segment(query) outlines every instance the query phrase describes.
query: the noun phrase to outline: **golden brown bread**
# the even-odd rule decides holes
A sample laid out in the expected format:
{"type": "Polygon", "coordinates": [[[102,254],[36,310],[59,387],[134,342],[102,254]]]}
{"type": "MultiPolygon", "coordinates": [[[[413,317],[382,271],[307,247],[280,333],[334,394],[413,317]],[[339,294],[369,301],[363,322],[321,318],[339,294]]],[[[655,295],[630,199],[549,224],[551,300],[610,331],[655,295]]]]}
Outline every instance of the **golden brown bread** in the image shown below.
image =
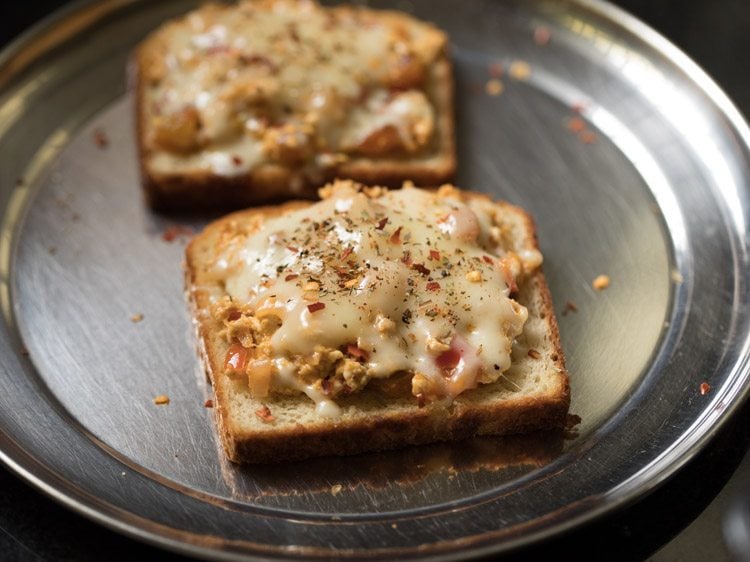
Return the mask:
{"type": "Polygon", "coordinates": [[[348,7],[320,8],[316,4],[286,0],[244,1],[232,6],[210,4],[158,29],[138,47],[135,57],[136,125],[142,181],[148,203],[156,210],[194,210],[239,208],[264,202],[313,197],[318,186],[337,177],[396,187],[408,179],[422,185],[438,185],[452,178],[455,171],[453,80],[446,36],[436,28],[401,13],[348,7]],[[290,29],[290,36],[264,38],[256,27],[268,27],[267,15],[280,5],[284,25],[290,29]],[[321,86],[316,83],[322,58],[341,70],[321,86]],[[297,61],[307,74],[302,86],[292,86],[286,69],[297,61]],[[364,120],[354,112],[364,112],[373,123],[355,140],[346,140],[347,132],[364,120]],[[369,51],[361,46],[366,33],[383,35],[369,51]],[[308,52],[286,52],[301,42],[310,51],[320,50],[320,57],[307,59],[308,52]],[[389,112],[413,116],[403,123],[382,117],[389,112]],[[326,36],[344,37],[332,54],[326,36]],[[317,20],[328,22],[329,30],[315,34],[317,20]],[[217,85],[207,77],[212,65],[217,65],[217,85]],[[215,28],[225,28],[221,45],[217,43],[215,28]],[[191,90],[181,86],[199,79],[203,81],[191,90]],[[237,20],[238,32],[225,20],[237,20]],[[245,47],[235,47],[241,33],[245,47]],[[416,115],[429,110],[427,121],[416,115]],[[295,127],[291,135],[283,127],[295,127]],[[356,74],[351,67],[365,69],[356,74]]]}
{"type": "MultiPolygon", "coordinates": [[[[253,230],[260,228],[264,220],[310,206],[308,202],[294,201],[280,206],[259,208],[235,213],[211,224],[187,248],[186,284],[194,315],[202,358],[215,392],[215,408],[219,429],[228,457],[235,462],[258,463],[330,455],[344,455],[416,444],[460,439],[476,435],[502,435],[563,426],[569,405],[569,385],[550,295],[541,268],[536,268],[519,283],[516,300],[528,308],[528,319],[513,346],[511,367],[495,382],[462,392],[452,402],[438,401],[421,404],[410,394],[394,396],[372,385],[359,392],[337,398],[343,414],[334,420],[316,415],[315,404],[304,395],[271,395],[261,400],[252,398],[245,383],[224,374],[229,345],[221,333],[222,325],[210,312],[212,303],[226,294],[223,284],[210,275],[210,265],[215,258],[218,241],[228,224],[241,224],[253,230]],[[263,420],[262,408],[268,408],[273,418],[272,424],[263,420]]],[[[490,208],[499,216],[509,250],[520,252],[537,247],[535,228],[529,215],[522,210],[506,203],[492,201],[484,195],[462,192],[462,199],[490,208]]]]}

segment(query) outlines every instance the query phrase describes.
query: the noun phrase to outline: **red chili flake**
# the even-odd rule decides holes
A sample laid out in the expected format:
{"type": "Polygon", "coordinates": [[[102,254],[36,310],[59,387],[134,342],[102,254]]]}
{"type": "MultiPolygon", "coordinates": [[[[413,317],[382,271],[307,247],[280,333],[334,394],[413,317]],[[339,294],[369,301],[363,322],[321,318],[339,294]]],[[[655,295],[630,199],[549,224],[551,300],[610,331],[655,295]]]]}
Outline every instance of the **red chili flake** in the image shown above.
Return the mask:
{"type": "Polygon", "coordinates": [[[549,28],[545,26],[538,26],[534,31],[534,41],[537,45],[542,46],[548,44],[551,38],[551,33],[549,28]]]}
{"type": "Polygon", "coordinates": [[[400,236],[402,229],[402,227],[398,227],[396,231],[392,234],[389,240],[391,243],[396,244],[400,244],[401,240],[400,236]]]}
{"type": "Polygon", "coordinates": [[[439,251],[431,249],[429,252],[429,257],[431,260],[438,261],[441,259],[441,255],[439,251]]]}
{"type": "Polygon", "coordinates": [[[501,78],[504,74],[504,67],[502,63],[498,62],[492,62],[488,67],[488,71],[491,77],[496,78],[501,78]]]}
{"type": "Polygon", "coordinates": [[[227,317],[228,322],[229,321],[235,321],[239,319],[242,315],[240,311],[238,310],[233,310],[231,311],[230,311],[227,317]]]}
{"type": "Polygon", "coordinates": [[[700,393],[701,395],[705,395],[709,393],[711,389],[711,387],[707,382],[703,382],[700,386],[700,393]]]}
{"type": "Polygon", "coordinates": [[[580,115],[581,114],[585,111],[586,107],[587,107],[585,103],[581,102],[576,102],[571,106],[571,110],[572,112],[580,115]]]}
{"type": "Polygon", "coordinates": [[[188,227],[180,225],[172,225],[165,230],[162,235],[162,239],[167,242],[172,242],[178,238],[185,236],[189,236],[193,234],[193,230],[188,227]]]}
{"type": "Polygon", "coordinates": [[[408,266],[411,266],[412,263],[411,252],[407,250],[408,251],[404,251],[404,252],[401,259],[402,263],[403,263],[408,266]]]}
{"type": "Polygon", "coordinates": [[[212,399],[207,399],[204,403],[204,407],[209,408],[213,408],[214,404],[212,399]]]}
{"type": "Polygon", "coordinates": [[[235,166],[239,166],[243,163],[243,159],[240,156],[236,155],[232,155],[232,161],[235,166]]]}
{"type": "Polygon", "coordinates": [[[411,266],[412,269],[417,271],[422,274],[422,275],[427,276],[430,274],[430,270],[420,263],[416,263],[412,265],[411,266]]]}
{"type": "Polygon", "coordinates": [[[597,135],[593,132],[588,130],[584,130],[579,133],[579,137],[580,141],[587,145],[595,143],[597,139],[597,135]]]}
{"type": "Polygon", "coordinates": [[[314,313],[325,308],[325,303],[320,302],[316,302],[308,305],[307,307],[310,313],[314,313]]]}
{"type": "Polygon", "coordinates": [[[538,359],[541,357],[540,353],[536,350],[532,348],[528,350],[527,355],[533,359],[538,359]]]}
{"type": "Polygon", "coordinates": [[[342,261],[347,259],[349,255],[353,252],[353,247],[349,246],[340,254],[340,258],[342,261]]]}
{"type": "Polygon", "coordinates": [[[286,246],[286,249],[293,253],[297,253],[299,251],[298,248],[297,248],[293,246],[286,246]]]}
{"type": "Polygon", "coordinates": [[[482,258],[484,262],[491,265],[494,264],[494,261],[492,257],[485,255],[483,255],[482,258]]]}
{"type": "Polygon", "coordinates": [[[427,283],[426,288],[429,291],[438,291],[440,288],[440,284],[437,282],[433,281],[427,283]]]}
{"type": "Polygon", "coordinates": [[[225,370],[231,369],[237,371],[244,371],[247,363],[248,355],[248,350],[239,343],[233,343],[230,347],[227,353],[224,366],[225,370]]]}
{"type": "Polygon", "coordinates": [[[586,124],[584,120],[579,117],[571,117],[567,123],[567,127],[570,131],[575,133],[579,133],[585,130],[586,124]]]}
{"type": "Polygon", "coordinates": [[[107,148],[109,144],[109,139],[105,132],[101,129],[96,129],[93,134],[93,139],[96,146],[101,149],[107,148]]]}
{"type": "Polygon", "coordinates": [[[367,361],[370,355],[364,350],[360,348],[355,344],[347,344],[346,349],[347,354],[359,360],[367,361]]]}
{"type": "Polygon", "coordinates": [[[562,313],[563,316],[567,315],[570,311],[574,313],[578,311],[578,308],[574,301],[570,300],[568,300],[565,304],[562,313]]]}
{"type": "Polygon", "coordinates": [[[255,415],[259,417],[262,421],[267,422],[271,422],[275,419],[267,405],[263,405],[262,407],[255,411],[255,415]]]}
{"type": "Polygon", "coordinates": [[[289,274],[285,276],[284,280],[288,282],[289,281],[291,281],[299,277],[299,275],[297,274],[289,274]]]}
{"type": "Polygon", "coordinates": [[[388,217],[385,217],[378,221],[376,228],[376,230],[383,230],[386,225],[388,221],[388,217]]]}
{"type": "Polygon", "coordinates": [[[456,367],[461,359],[461,354],[459,350],[455,348],[450,348],[437,356],[435,360],[436,364],[439,368],[447,371],[451,371],[456,367]]]}

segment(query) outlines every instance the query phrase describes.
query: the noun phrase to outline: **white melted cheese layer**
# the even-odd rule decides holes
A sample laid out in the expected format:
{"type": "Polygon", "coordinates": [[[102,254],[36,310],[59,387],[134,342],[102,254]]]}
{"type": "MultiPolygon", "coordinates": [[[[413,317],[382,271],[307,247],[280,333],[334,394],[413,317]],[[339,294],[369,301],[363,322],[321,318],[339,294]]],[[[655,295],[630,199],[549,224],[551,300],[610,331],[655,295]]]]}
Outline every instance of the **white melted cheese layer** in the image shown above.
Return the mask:
{"type": "MultiPolygon", "coordinates": [[[[509,297],[509,280],[499,265],[504,249],[487,250],[492,219],[480,206],[414,188],[390,191],[375,199],[339,183],[331,197],[309,207],[266,221],[258,231],[227,249],[215,263],[215,276],[224,280],[227,292],[236,303],[249,304],[257,311],[272,308],[283,323],[270,337],[278,372],[275,383],[302,390],[326,409],[327,400],[290,381],[289,359],[310,356],[317,348],[343,349],[352,344],[364,352],[368,376],[379,379],[406,370],[425,376],[435,396],[452,398],[482,382],[494,381],[509,367],[512,341],[520,334],[527,317],[526,309],[509,297]],[[444,354],[449,344],[458,355],[447,368],[444,354]]],[[[537,265],[542,258],[534,249],[537,265]]]]}
{"type": "Polygon", "coordinates": [[[233,8],[210,5],[193,12],[184,22],[172,23],[159,32],[167,48],[159,63],[163,76],[148,87],[149,102],[145,107],[152,117],[178,114],[187,107],[194,108],[200,117],[199,141],[194,152],[174,151],[155,145],[151,164],[156,172],[167,173],[200,169],[227,176],[243,174],[265,161],[262,134],[254,124],[257,115],[274,115],[276,120],[313,127],[326,151],[347,153],[387,125],[394,126],[407,150],[425,142],[434,130],[434,108],[422,91],[395,92],[384,86],[395,49],[408,49],[428,64],[443,47],[443,36],[432,28],[412,19],[408,28],[386,16],[380,20],[365,12],[325,9],[312,2],[268,1],[262,3],[245,1],[233,8]],[[225,163],[233,159],[242,163],[229,166],[225,163]]]}

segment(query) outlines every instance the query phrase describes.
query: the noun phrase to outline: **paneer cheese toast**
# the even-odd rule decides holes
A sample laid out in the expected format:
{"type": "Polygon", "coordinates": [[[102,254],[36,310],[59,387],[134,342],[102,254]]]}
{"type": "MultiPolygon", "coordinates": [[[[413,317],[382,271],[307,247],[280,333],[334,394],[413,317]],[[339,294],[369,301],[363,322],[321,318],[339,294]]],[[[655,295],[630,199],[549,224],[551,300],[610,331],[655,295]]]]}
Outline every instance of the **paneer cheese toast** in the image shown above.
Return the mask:
{"type": "Polygon", "coordinates": [[[321,189],[321,202],[295,202],[238,212],[212,223],[187,247],[187,285],[205,366],[215,392],[215,410],[226,454],[234,462],[255,463],[355,453],[485,434],[508,434],[563,426],[569,406],[569,385],[550,296],[544,277],[532,218],[518,207],[449,186],[429,191],[406,185],[398,191],[339,180],[321,189]]]}
{"type": "Polygon", "coordinates": [[[453,102],[453,80],[446,35],[435,27],[402,13],[347,6],[325,8],[309,0],[244,0],[232,5],[209,4],[159,28],[140,45],[135,56],[137,136],[144,188],[150,205],[157,210],[204,210],[208,208],[238,208],[265,201],[313,196],[317,187],[337,177],[398,186],[405,180],[436,186],[452,177],[455,169],[453,102]]]}

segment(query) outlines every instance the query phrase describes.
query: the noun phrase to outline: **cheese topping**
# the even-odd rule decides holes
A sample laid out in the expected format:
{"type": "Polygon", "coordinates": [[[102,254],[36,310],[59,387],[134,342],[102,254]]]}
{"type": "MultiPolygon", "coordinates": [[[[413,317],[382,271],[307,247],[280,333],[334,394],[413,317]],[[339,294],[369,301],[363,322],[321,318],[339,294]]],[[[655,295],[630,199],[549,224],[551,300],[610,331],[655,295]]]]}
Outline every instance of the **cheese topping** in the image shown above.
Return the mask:
{"type": "Polygon", "coordinates": [[[435,109],[427,94],[430,66],[443,55],[447,41],[444,34],[432,26],[400,14],[349,7],[323,8],[313,2],[289,0],[244,1],[233,7],[211,4],[196,10],[183,19],[163,26],[148,42],[143,68],[145,87],[146,141],[155,171],[170,172],[200,169],[227,176],[245,173],[263,163],[274,163],[293,168],[327,168],[349,157],[420,154],[428,150],[435,130],[435,109]]]}
{"type": "Polygon", "coordinates": [[[539,266],[542,256],[532,245],[515,254],[505,244],[491,204],[481,198],[464,201],[458,189],[447,186],[435,193],[410,187],[395,191],[363,187],[350,181],[340,181],[323,189],[323,201],[249,227],[230,222],[220,238],[211,273],[223,283],[228,296],[214,304],[214,315],[225,325],[227,341],[240,343],[252,356],[241,370],[227,358],[227,372],[247,374],[251,392],[261,397],[270,392],[303,392],[318,403],[321,413],[335,414],[334,398],[361,390],[373,380],[406,377],[418,400],[453,399],[464,391],[496,380],[510,365],[511,344],[526,322],[527,310],[509,296],[520,277],[539,266]]]}

